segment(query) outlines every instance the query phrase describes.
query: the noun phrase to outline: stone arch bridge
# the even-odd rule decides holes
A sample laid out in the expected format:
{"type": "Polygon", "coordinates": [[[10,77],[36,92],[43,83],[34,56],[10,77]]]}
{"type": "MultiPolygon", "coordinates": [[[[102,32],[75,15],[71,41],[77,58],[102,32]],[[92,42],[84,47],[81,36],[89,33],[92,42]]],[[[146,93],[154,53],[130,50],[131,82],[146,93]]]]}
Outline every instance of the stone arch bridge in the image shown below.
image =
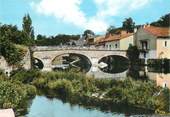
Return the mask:
{"type": "Polygon", "coordinates": [[[42,70],[43,71],[51,71],[52,69],[52,62],[55,58],[57,56],[64,54],[76,54],[83,55],[88,58],[91,63],[91,69],[96,67],[97,68],[99,60],[104,57],[114,55],[121,56],[127,58],[125,50],[109,50],[102,48],[83,47],[63,47],[58,46],[54,47],[46,46],[34,46],[36,47],[32,47],[31,49],[33,53],[33,57],[38,59],[41,60],[44,66],[42,70]]]}

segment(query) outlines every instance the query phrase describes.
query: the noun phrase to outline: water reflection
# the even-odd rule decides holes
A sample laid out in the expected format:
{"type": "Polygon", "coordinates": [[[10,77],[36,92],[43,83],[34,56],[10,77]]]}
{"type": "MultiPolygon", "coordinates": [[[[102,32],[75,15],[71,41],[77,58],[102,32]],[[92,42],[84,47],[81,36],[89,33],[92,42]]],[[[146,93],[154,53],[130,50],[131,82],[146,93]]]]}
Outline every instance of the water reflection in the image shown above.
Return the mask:
{"type": "Polygon", "coordinates": [[[117,73],[121,73],[127,70],[129,66],[128,61],[126,58],[120,56],[116,56],[112,55],[112,56],[103,57],[100,61],[99,59],[99,63],[103,62],[107,64],[107,67],[101,68],[102,71],[106,73],[111,73],[112,74],[117,73]]]}
{"type": "Polygon", "coordinates": [[[52,64],[53,70],[63,70],[61,71],[69,70],[73,70],[73,69],[77,71],[84,72],[88,72],[90,70],[91,64],[91,63],[87,57],[83,55],[79,54],[76,54],[71,53],[67,54],[63,54],[55,57],[53,61],[52,59],[52,64]]]}
{"type": "Polygon", "coordinates": [[[68,103],[64,103],[61,101],[57,99],[49,99],[45,97],[41,96],[36,96],[36,97],[33,101],[32,105],[31,105],[29,113],[25,116],[28,117],[116,117],[124,117],[124,114],[120,114],[108,112],[107,113],[105,112],[99,111],[95,109],[88,109],[78,106],[72,106],[68,103]]]}
{"type": "Polygon", "coordinates": [[[156,81],[157,86],[160,86],[164,88],[165,87],[169,88],[170,90],[170,73],[166,74],[164,73],[160,73],[148,72],[147,74],[149,78],[156,81]]]}

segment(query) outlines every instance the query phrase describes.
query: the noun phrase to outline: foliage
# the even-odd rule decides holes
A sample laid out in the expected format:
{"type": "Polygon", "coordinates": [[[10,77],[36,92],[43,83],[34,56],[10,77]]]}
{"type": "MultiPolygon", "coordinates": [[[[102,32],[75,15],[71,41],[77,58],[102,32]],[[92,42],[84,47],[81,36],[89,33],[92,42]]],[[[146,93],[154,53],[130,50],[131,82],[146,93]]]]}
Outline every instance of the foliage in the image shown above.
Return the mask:
{"type": "Polygon", "coordinates": [[[69,97],[71,95],[73,88],[72,83],[69,81],[64,79],[61,79],[57,80],[53,82],[49,82],[48,84],[48,88],[57,92],[58,94],[64,96],[62,97],[67,97],[65,96],[69,97]]]}
{"type": "Polygon", "coordinates": [[[1,75],[0,78],[0,108],[12,108],[17,109],[22,108],[24,103],[26,103],[25,101],[29,99],[30,97],[35,96],[36,90],[34,86],[27,85],[23,85],[22,83],[14,81],[7,80],[7,79],[2,77],[1,75]]]}
{"type": "Polygon", "coordinates": [[[0,28],[0,32],[1,38],[4,37],[4,38],[9,40],[11,42],[17,44],[22,44],[23,43],[21,31],[18,30],[17,26],[9,25],[3,24],[5,25],[1,25],[0,28]]]}
{"type": "Polygon", "coordinates": [[[84,31],[83,36],[86,38],[84,39],[88,39],[90,37],[94,36],[96,34],[91,30],[88,29],[84,31]]]}
{"type": "Polygon", "coordinates": [[[20,61],[23,60],[24,54],[25,56],[26,49],[22,47],[17,45],[18,44],[25,44],[25,41],[22,36],[22,32],[18,30],[16,26],[8,25],[0,25],[0,53],[5,58],[9,65],[13,65],[18,66],[20,65],[20,61]]]}
{"type": "Polygon", "coordinates": [[[24,37],[27,41],[26,44],[28,45],[32,45],[34,42],[34,31],[32,25],[32,21],[29,15],[30,14],[28,14],[24,16],[23,19],[23,24],[22,25],[23,29],[22,33],[24,37]]]}
{"type": "Polygon", "coordinates": [[[25,84],[28,84],[32,82],[34,78],[35,79],[37,77],[39,77],[40,73],[36,70],[28,70],[28,71],[23,69],[19,69],[15,71],[14,70],[11,74],[11,77],[9,77],[13,80],[19,81],[25,84]]]}
{"type": "Polygon", "coordinates": [[[130,45],[126,53],[128,58],[129,58],[129,59],[132,65],[133,62],[133,64],[137,63],[139,59],[139,55],[140,53],[137,47],[135,46],[130,45]]]}
{"type": "Polygon", "coordinates": [[[7,37],[0,37],[0,52],[3,57],[4,55],[4,57],[8,63],[10,65],[14,65],[18,66],[19,65],[21,60],[23,59],[25,52],[23,49],[15,47],[17,46],[15,45],[9,41],[7,37]]]}
{"type": "Polygon", "coordinates": [[[43,35],[39,35],[41,34],[37,35],[37,40],[35,40],[36,45],[41,46],[53,46],[62,45],[60,44],[65,45],[66,45],[72,40],[78,40],[80,37],[80,35],[70,35],[60,34],[56,36],[47,37],[43,35]]]}
{"type": "Polygon", "coordinates": [[[113,26],[110,26],[107,30],[106,34],[113,34],[111,35],[116,34],[120,34],[123,29],[122,27],[117,28],[113,26]]]}
{"type": "Polygon", "coordinates": [[[167,14],[163,16],[157,21],[151,23],[151,25],[155,26],[164,27],[170,27],[170,13],[168,14],[167,14]]]}
{"type": "MultiPolygon", "coordinates": [[[[149,80],[145,81],[139,80],[133,80],[129,78],[123,80],[101,79],[96,79],[88,77],[84,75],[71,72],[48,72],[44,73],[38,72],[39,75],[34,74],[34,79],[29,83],[34,85],[39,89],[43,89],[47,91],[47,95],[53,97],[57,96],[62,97],[64,97],[69,100],[80,103],[85,103],[86,105],[88,100],[89,101],[94,98],[94,94],[96,95],[96,99],[101,103],[104,103],[108,105],[108,107],[112,103],[117,104],[123,104],[136,107],[143,108],[150,110],[162,112],[166,112],[167,110],[166,104],[165,101],[161,101],[160,99],[162,96],[164,100],[168,98],[167,97],[161,93],[161,95],[158,95],[159,93],[162,89],[161,88],[156,86],[154,82],[149,80]],[[110,103],[106,103],[109,101],[110,103]]],[[[18,80],[17,78],[13,78],[13,80],[18,80]]]]}
{"type": "Polygon", "coordinates": [[[127,32],[133,32],[134,31],[135,23],[132,18],[126,18],[124,22],[123,20],[123,23],[122,28],[125,30],[127,30],[127,32]]]}

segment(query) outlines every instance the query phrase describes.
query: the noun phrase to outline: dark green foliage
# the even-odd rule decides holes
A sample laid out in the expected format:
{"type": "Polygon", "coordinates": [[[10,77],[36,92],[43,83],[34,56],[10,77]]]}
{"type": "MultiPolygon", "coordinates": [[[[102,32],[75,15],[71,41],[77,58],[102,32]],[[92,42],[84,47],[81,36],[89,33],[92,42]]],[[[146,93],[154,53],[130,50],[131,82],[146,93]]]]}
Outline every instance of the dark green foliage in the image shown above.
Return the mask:
{"type": "Polygon", "coordinates": [[[122,27],[118,28],[113,27],[115,26],[111,26],[107,29],[107,33],[112,34],[120,34],[122,29],[124,29],[122,27]]]}
{"type": "Polygon", "coordinates": [[[20,63],[20,62],[23,58],[24,49],[23,51],[21,48],[17,48],[14,44],[9,41],[7,37],[0,37],[0,53],[1,53],[0,55],[4,56],[4,58],[5,58],[9,65],[14,65],[18,66],[20,63]]]}
{"type": "Polygon", "coordinates": [[[9,40],[11,42],[17,44],[22,44],[23,43],[21,30],[20,32],[17,27],[17,26],[8,25],[4,24],[5,25],[0,25],[0,35],[1,39],[3,36],[4,38],[9,40]]]}
{"type": "Polygon", "coordinates": [[[80,37],[80,35],[70,35],[60,34],[56,36],[47,37],[43,35],[39,35],[41,34],[37,35],[36,45],[41,46],[53,46],[62,45],[60,44],[65,45],[66,45],[72,40],[78,40],[80,37]]]}
{"type": "Polygon", "coordinates": [[[137,47],[135,46],[130,45],[128,49],[126,54],[127,54],[128,59],[129,58],[131,65],[133,62],[133,64],[137,63],[139,59],[139,55],[140,53],[137,47]]]}
{"type": "Polygon", "coordinates": [[[165,58],[166,59],[148,59],[148,67],[149,71],[161,73],[169,73],[170,69],[170,60],[165,58]]]}
{"type": "Polygon", "coordinates": [[[11,78],[12,80],[16,80],[21,82],[25,84],[29,84],[30,83],[36,78],[40,76],[40,75],[39,71],[35,70],[28,70],[28,71],[23,69],[19,69],[17,70],[12,72],[11,74],[11,78]]]}
{"type": "Polygon", "coordinates": [[[26,43],[24,44],[29,45],[33,45],[34,43],[34,31],[32,25],[32,21],[29,15],[30,14],[28,14],[24,16],[23,19],[23,24],[22,25],[23,29],[22,33],[24,38],[26,41],[26,43]]]}
{"type": "Polygon", "coordinates": [[[28,85],[24,85],[20,82],[14,81],[9,80],[3,76],[0,76],[0,108],[12,108],[16,110],[17,111],[19,109],[24,109],[25,106],[29,106],[27,104],[27,100],[32,97],[34,97],[36,92],[36,88],[33,86],[28,85]]]}
{"type": "Polygon", "coordinates": [[[123,20],[123,23],[122,28],[128,32],[133,32],[134,31],[135,23],[132,18],[126,18],[124,22],[123,20]]]}
{"type": "Polygon", "coordinates": [[[154,26],[165,27],[170,27],[170,13],[168,14],[167,14],[161,17],[158,21],[154,22],[153,22],[150,24],[154,26]]]}
{"type": "Polygon", "coordinates": [[[85,38],[86,39],[90,37],[95,35],[95,33],[91,30],[88,29],[84,31],[83,35],[85,38]]]}
{"type": "Polygon", "coordinates": [[[57,80],[53,82],[49,82],[48,84],[48,88],[58,93],[58,95],[65,97],[69,97],[71,95],[73,88],[71,81],[63,79],[58,79],[60,80],[57,80]]]}

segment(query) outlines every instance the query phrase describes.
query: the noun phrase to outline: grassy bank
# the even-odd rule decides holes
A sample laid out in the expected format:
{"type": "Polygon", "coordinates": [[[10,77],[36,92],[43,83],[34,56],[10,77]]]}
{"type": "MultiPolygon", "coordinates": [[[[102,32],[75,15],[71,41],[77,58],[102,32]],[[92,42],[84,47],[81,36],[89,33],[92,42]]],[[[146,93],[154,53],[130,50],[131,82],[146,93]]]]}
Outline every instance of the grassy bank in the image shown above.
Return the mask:
{"type": "Polygon", "coordinates": [[[161,87],[157,87],[154,81],[143,81],[133,80],[130,78],[125,79],[127,80],[123,80],[117,81],[119,80],[105,79],[96,79],[88,77],[80,73],[66,72],[49,72],[27,71],[20,71],[15,73],[11,76],[11,80],[19,81],[26,84],[30,84],[36,86],[38,90],[39,89],[44,91],[46,96],[53,98],[54,97],[59,97],[62,99],[66,101],[70,101],[71,103],[76,104],[84,105],[92,107],[93,106],[97,106],[104,109],[105,108],[112,108],[115,104],[120,105],[125,105],[130,107],[141,108],[157,113],[161,113],[163,114],[167,112],[168,110],[169,89],[162,89],[161,87]]]}

